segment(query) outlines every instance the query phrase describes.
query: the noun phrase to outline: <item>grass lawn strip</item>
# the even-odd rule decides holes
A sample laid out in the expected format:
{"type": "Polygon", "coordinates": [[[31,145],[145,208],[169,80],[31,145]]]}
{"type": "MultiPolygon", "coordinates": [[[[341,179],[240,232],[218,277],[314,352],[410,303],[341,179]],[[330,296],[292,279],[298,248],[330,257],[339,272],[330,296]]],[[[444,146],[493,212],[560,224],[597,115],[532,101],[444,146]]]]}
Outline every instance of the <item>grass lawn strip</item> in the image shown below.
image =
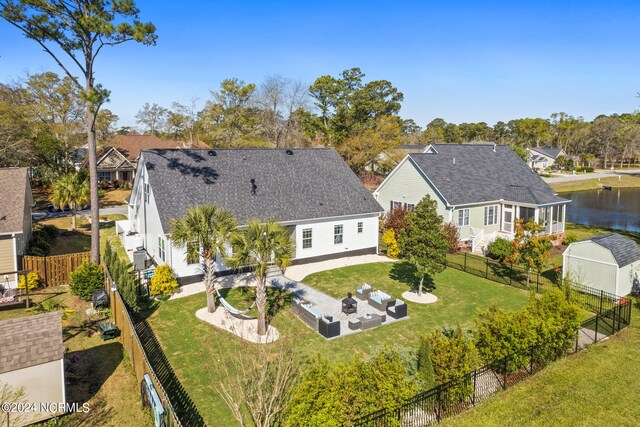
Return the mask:
{"type": "Polygon", "coordinates": [[[582,191],[600,189],[604,186],[610,186],[613,188],[629,188],[640,187],[640,175],[635,175],[623,174],[620,179],[616,176],[609,177],[570,181],[550,183],[551,188],[557,192],[565,192],[582,191]]]}

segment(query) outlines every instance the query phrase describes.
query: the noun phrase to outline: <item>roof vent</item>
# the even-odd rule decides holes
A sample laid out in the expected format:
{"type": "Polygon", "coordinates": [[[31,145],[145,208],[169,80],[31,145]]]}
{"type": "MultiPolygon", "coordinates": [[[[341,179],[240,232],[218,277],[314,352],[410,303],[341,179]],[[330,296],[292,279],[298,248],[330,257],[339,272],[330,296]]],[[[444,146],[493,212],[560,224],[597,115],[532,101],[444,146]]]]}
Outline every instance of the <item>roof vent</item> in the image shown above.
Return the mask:
{"type": "Polygon", "coordinates": [[[208,155],[213,157],[216,156],[217,156],[217,152],[214,150],[209,150],[208,153],[208,155]]]}
{"type": "Polygon", "coordinates": [[[497,152],[496,151],[497,144],[495,142],[493,145],[493,152],[497,152]]]}
{"type": "Polygon", "coordinates": [[[288,149],[285,151],[287,155],[292,155],[294,154],[292,150],[288,149]]]}
{"type": "Polygon", "coordinates": [[[454,156],[452,161],[453,165],[457,164],[456,163],[456,160],[454,156]]]}
{"type": "Polygon", "coordinates": [[[251,190],[251,194],[256,196],[257,186],[255,182],[256,181],[255,178],[252,178],[250,181],[252,186],[251,190]]]}

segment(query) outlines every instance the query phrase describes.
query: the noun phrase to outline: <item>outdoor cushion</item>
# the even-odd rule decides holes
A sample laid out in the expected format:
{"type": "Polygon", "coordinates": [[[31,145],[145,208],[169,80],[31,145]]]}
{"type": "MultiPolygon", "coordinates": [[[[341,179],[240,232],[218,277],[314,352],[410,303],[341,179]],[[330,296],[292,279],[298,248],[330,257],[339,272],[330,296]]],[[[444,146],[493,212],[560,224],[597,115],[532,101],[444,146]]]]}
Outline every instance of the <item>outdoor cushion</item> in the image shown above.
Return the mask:
{"type": "Polygon", "coordinates": [[[384,300],[392,299],[391,298],[391,296],[379,290],[378,291],[372,292],[369,296],[369,298],[379,303],[380,303],[384,300]]]}

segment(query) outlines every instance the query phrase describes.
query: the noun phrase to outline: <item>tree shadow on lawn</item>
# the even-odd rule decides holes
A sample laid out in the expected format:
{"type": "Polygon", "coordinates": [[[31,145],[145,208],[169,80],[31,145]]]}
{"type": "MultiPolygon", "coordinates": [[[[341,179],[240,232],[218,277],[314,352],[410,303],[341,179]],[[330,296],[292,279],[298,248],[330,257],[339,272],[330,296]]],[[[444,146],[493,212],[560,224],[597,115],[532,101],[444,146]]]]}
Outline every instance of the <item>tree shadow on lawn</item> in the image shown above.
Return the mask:
{"type": "Polygon", "coordinates": [[[68,401],[82,405],[83,403],[87,402],[98,392],[105,382],[114,372],[123,359],[123,348],[121,343],[117,342],[111,342],[82,350],[70,352],[65,355],[65,381],[67,385],[67,397],[68,401]]]}
{"type": "MultiPolygon", "coordinates": [[[[392,279],[408,285],[411,290],[418,290],[421,278],[415,266],[406,261],[399,261],[394,263],[390,271],[389,276],[392,279]]],[[[436,286],[432,276],[427,275],[424,277],[423,288],[424,291],[431,292],[436,289],[436,286]]]]}

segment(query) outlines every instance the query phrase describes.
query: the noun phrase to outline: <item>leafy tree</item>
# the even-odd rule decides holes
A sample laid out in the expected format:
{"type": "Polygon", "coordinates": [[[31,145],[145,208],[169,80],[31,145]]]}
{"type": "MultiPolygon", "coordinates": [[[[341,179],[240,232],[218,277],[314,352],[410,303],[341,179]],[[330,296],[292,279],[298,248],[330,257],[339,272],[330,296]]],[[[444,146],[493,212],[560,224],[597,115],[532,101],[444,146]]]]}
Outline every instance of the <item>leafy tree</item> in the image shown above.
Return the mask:
{"type": "Polygon", "coordinates": [[[258,327],[257,331],[259,335],[265,335],[267,331],[266,314],[267,297],[266,292],[266,277],[270,266],[276,265],[284,272],[289,265],[293,257],[293,243],[290,235],[285,228],[272,219],[265,221],[253,220],[249,221],[246,229],[233,235],[232,240],[233,254],[227,260],[228,265],[237,268],[251,266],[258,279],[258,283],[256,291],[256,304],[258,312],[258,327]]]}
{"type": "Polygon", "coordinates": [[[236,221],[231,212],[220,208],[214,205],[201,205],[190,207],[182,218],[174,218],[171,222],[171,240],[175,245],[186,247],[186,258],[190,260],[199,259],[201,255],[203,260],[204,280],[207,297],[207,304],[208,312],[213,313],[215,309],[215,290],[216,278],[214,273],[216,258],[218,254],[223,258],[226,254],[227,248],[232,240],[231,236],[237,225],[236,221]]]}
{"type": "Polygon", "coordinates": [[[133,40],[150,46],[156,43],[155,27],[150,23],[143,23],[138,19],[139,11],[132,0],[118,1],[96,0],[80,0],[76,2],[69,2],[61,0],[0,0],[0,16],[42,47],[62,69],[66,75],[83,94],[82,98],[85,105],[85,128],[87,136],[90,177],[92,227],[91,260],[97,263],[100,258],[99,201],[96,150],[96,117],[102,105],[108,101],[109,92],[100,85],[95,83],[94,71],[96,58],[105,46],[114,46],[133,40]],[[82,75],[83,84],[63,60],[65,56],[82,75]]]}
{"type": "Polygon", "coordinates": [[[487,248],[489,255],[493,258],[497,259],[502,262],[508,259],[512,256],[515,249],[512,242],[504,238],[499,237],[490,243],[487,248]]]}
{"type": "Polygon", "coordinates": [[[69,207],[72,214],[72,230],[76,230],[76,222],[77,210],[87,204],[90,200],[90,196],[89,183],[85,175],[79,172],[70,172],[62,176],[53,183],[50,198],[53,205],[61,209],[69,207]]]}
{"type": "Polygon", "coordinates": [[[531,156],[529,151],[525,148],[524,147],[512,144],[510,147],[525,163],[528,163],[531,156]]]}
{"type": "Polygon", "coordinates": [[[444,270],[446,263],[446,255],[450,246],[446,237],[442,232],[441,226],[443,222],[442,217],[437,214],[437,203],[427,195],[416,205],[414,210],[409,212],[406,217],[407,226],[401,232],[398,240],[400,251],[409,262],[414,265],[420,276],[418,295],[422,295],[422,289],[425,276],[431,276],[444,270]]]}
{"type": "Polygon", "coordinates": [[[409,212],[406,208],[402,207],[398,207],[390,211],[384,216],[383,231],[391,229],[395,232],[395,236],[399,236],[401,232],[407,225],[406,220],[407,213],[409,212]]]}
{"type": "Polygon", "coordinates": [[[529,284],[531,270],[534,269],[539,273],[547,266],[550,258],[550,251],[553,247],[552,242],[552,236],[539,234],[544,230],[544,226],[535,222],[533,218],[526,223],[521,219],[516,220],[514,226],[513,252],[505,259],[509,262],[515,264],[523,263],[528,267],[527,284],[529,284]]]}
{"type": "Polygon", "coordinates": [[[156,135],[166,128],[169,112],[167,109],[155,103],[151,104],[145,103],[141,109],[136,115],[136,122],[144,126],[144,131],[149,133],[152,135],[156,135]]]}
{"type": "Polygon", "coordinates": [[[407,370],[396,350],[385,349],[366,361],[360,358],[354,358],[346,362],[339,361],[329,364],[326,360],[317,359],[304,371],[300,380],[292,391],[291,402],[283,420],[283,426],[332,427],[348,425],[356,419],[367,414],[383,408],[395,408],[414,395],[417,390],[415,382],[407,379],[407,370]]]}

